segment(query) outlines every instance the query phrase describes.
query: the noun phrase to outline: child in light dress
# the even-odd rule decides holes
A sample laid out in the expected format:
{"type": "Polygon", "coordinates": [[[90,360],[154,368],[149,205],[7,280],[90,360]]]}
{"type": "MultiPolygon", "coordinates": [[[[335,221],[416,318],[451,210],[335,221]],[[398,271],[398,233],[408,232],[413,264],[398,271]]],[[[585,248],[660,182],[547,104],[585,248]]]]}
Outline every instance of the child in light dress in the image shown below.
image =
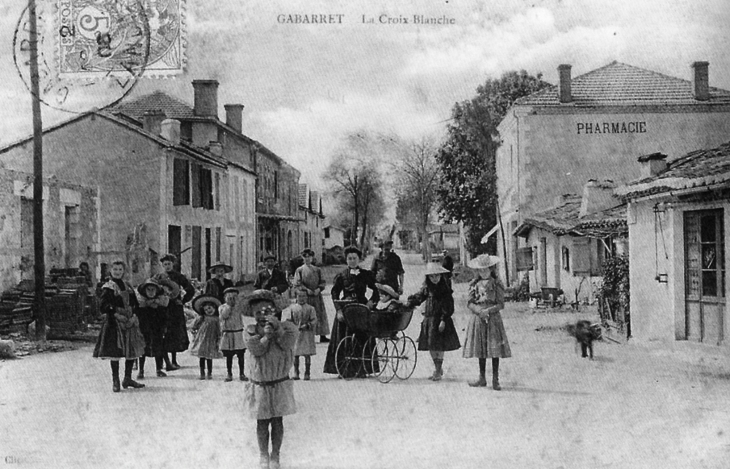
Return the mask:
{"type": "Polygon", "coordinates": [[[311,356],[316,354],[315,335],[315,331],[317,323],[316,309],[308,303],[308,293],[304,288],[297,291],[296,303],[292,305],[283,312],[283,317],[288,321],[292,322],[298,327],[299,333],[294,346],[294,374],[292,379],[299,380],[299,371],[300,357],[304,355],[305,367],[304,380],[310,380],[311,356]]]}
{"type": "Polygon", "coordinates": [[[205,368],[207,364],[207,379],[212,380],[212,359],[223,358],[219,348],[221,336],[218,314],[218,309],[221,305],[219,300],[213,296],[205,295],[201,295],[193,301],[193,309],[200,315],[193,325],[193,331],[195,334],[191,350],[191,355],[199,357],[200,373],[200,380],[206,379],[205,368]]]}
{"type": "Polygon", "coordinates": [[[388,285],[378,283],[374,284],[380,293],[380,297],[379,302],[374,306],[375,311],[398,312],[403,305],[399,300],[400,295],[391,287],[388,285]]]}
{"type": "Polygon", "coordinates": [[[239,374],[240,381],[247,381],[244,371],[244,360],[245,344],[243,336],[244,323],[241,311],[236,307],[239,291],[234,288],[228,288],[223,292],[225,303],[219,307],[220,324],[222,337],[220,347],[223,354],[226,358],[227,374],[225,381],[229,382],[233,380],[232,369],[233,355],[237,356],[238,360],[239,374]]]}

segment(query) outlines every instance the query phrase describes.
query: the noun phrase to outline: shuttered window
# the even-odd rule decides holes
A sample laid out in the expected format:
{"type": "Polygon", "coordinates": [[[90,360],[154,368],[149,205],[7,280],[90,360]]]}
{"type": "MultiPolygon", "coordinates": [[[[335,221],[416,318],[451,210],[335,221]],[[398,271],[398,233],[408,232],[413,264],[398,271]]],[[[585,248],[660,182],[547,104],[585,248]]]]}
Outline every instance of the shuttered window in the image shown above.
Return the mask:
{"type": "Polygon", "coordinates": [[[173,205],[177,206],[182,205],[188,205],[190,200],[190,186],[189,163],[187,160],[175,158],[173,165],[173,205]]]}
{"type": "Polygon", "coordinates": [[[534,266],[533,259],[533,250],[530,246],[525,248],[517,248],[517,270],[533,270],[534,266]]]}
{"type": "Polygon", "coordinates": [[[206,168],[201,168],[200,173],[200,187],[202,207],[205,209],[213,210],[214,208],[212,171],[206,168]]]}
{"type": "Polygon", "coordinates": [[[192,163],[191,166],[192,200],[192,206],[196,208],[202,206],[202,200],[200,188],[201,186],[201,168],[200,164],[192,163]]]}
{"type": "Polygon", "coordinates": [[[591,276],[590,238],[573,238],[573,247],[572,266],[573,274],[576,276],[591,276]]]}
{"type": "Polygon", "coordinates": [[[220,173],[215,172],[215,175],[214,194],[215,192],[214,205],[215,210],[220,211],[221,207],[220,196],[220,173]]]}

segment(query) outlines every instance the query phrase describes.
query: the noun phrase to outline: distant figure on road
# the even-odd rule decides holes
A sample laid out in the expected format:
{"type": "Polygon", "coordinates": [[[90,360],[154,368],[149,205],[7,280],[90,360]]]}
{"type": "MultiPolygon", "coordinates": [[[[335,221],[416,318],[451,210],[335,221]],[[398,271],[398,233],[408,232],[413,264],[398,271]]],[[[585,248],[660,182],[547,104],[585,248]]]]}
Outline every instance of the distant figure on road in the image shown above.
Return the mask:
{"type": "Polygon", "coordinates": [[[313,265],[314,251],[310,249],[304,249],[302,252],[302,257],[304,264],[297,268],[293,277],[293,289],[301,288],[305,290],[308,296],[307,303],[314,307],[317,315],[316,335],[320,335],[320,343],[329,342],[326,336],[329,334],[329,322],[322,295],[322,292],[326,285],[323,273],[319,267],[313,265]]]}
{"type": "Polygon", "coordinates": [[[255,289],[260,289],[267,290],[280,295],[286,292],[289,286],[285,273],[276,266],[276,258],[273,254],[269,254],[264,258],[265,266],[263,270],[259,271],[254,286],[255,289]]]}
{"type": "Polygon", "coordinates": [[[443,275],[451,286],[452,274],[453,276],[454,263],[453,258],[449,254],[448,250],[444,249],[442,253],[443,254],[442,263],[442,267],[449,271],[443,275]]]}
{"type": "Polygon", "coordinates": [[[403,294],[403,289],[404,271],[401,259],[396,253],[392,251],[393,241],[387,240],[380,244],[381,252],[374,258],[371,266],[371,270],[374,274],[377,282],[391,286],[396,291],[400,294],[403,294]]]}
{"type": "Polygon", "coordinates": [[[224,276],[224,275],[233,271],[232,267],[222,262],[218,262],[209,268],[209,272],[214,276],[206,282],[204,294],[216,297],[223,305],[224,301],[224,293],[226,289],[233,288],[234,286],[232,281],[224,276]]]}
{"type": "Polygon", "coordinates": [[[469,261],[468,266],[477,271],[477,276],[469,285],[468,308],[473,314],[470,318],[467,328],[463,356],[467,358],[475,357],[479,359],[479,378],[473,382],[468,382],[471,387],[483,387],[487,385],[485,376],[486,366],[486,358],[492,358],[492,386],[494,390],[500,390],[499,378],[499,358],[511,357],[511,351],[500,312],[504,307],[504,287],[496,272],[496,266],[501,261],[500,257],[483,254],[469,261]]]}

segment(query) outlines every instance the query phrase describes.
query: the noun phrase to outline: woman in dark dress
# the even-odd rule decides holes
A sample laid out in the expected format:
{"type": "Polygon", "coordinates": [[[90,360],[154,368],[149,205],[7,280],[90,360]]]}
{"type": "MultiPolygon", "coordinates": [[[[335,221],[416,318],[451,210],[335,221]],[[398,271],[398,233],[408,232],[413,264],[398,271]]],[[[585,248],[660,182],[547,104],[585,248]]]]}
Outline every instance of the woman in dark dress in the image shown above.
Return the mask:
{"type": "MultiPolygon", "coordinates": [[[[337,310],[336,318],[333,325],[324,368],[324,373],[333,374],[338,374],[335,358],[335,354],[338,344],[343,338],[351,333],[348,329],[342,312],[336,300],[349,300],[368,305],[369,308],[379,300],[379,292],[375,285],[375,276],[371,271],[359,267],[362,254],[360,250],[352,246],[345,249],[347,268],[341,272],[335,277],[331,295],[337,310]],[[368,289],[372,291],[370,298],[365,297],[368,289]]],[[[364,344],[368,343],[368,348],[374,347],[374,340],[363,334],[355,333],[355,350],[362,350],[364,344]]],[[[358,375],[359,363],[355,363],[352,369],[344,370],[343,377],[350,377],[358,375]]],[[[366,362],[365,372],[372,372],[370,363],[366,362]]]]}
{"type": "Polygon", "coordinates": [[[116,260],[111,266],[111,278],[101,287],[100,304],[100,313],[105,317],[93,353],[93,357],[110,360],[113,377],[113,392],[120,392],[119,367],[119,360],[125,360],[125,374],[121,386],[125,388],[141,388],[145,386],[133,380],[131,376],[135,360],[144,354],[144,341],[139,328],[139,320],[132,310],[138,306],[133,288],[123,278],[125,271],[124,263],[116,260]]]}
{"type": "Polygon", "coordinates": [[[187,278],[181,273],[174,270],[174,266],[177,261],[176,255],[168,254],[161,259],[161,263],[165,271],[155,276],[155,279],[159,281],[167,279],[178,285],[180,289],[180,293],[176,298],[171,298],[168,306],[167,325],[164,341],[166,370],[171,371],[181,368],[176,359],[177,352],[182,352],[188,349],[190,343],[187,331],[186,320],[184,309],[184,304],[190,301],[195,294],[195,289],[187,278]],[[171,361],[168,357],[167,353],[171,353],[171,361]]]}

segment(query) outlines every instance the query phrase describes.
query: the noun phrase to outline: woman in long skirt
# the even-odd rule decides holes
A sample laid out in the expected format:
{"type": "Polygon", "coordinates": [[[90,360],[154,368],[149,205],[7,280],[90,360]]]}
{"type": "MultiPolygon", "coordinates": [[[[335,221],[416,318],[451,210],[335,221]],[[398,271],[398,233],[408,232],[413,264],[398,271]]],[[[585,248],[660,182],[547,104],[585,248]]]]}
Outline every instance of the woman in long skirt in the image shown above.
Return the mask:
{"type": "MultiPolygon", "coordinates": [[[[362,254],[360,250],[351,246],[345,249],[347,268],[338,274],[335,278],[331,294],[337,310],[337,315],[332,327],[331,340],[329,344],[324,367],[324,373],[331,374],[339,374],[335,357],[338,344],[346,336],[355,331],[349,331],[337,300],[350,300],[358,303],[371,305],[377,303],[379,299],[379,293],[375,285],[375,275],[370,271],[359,267],[362,254]],[[368,288],[373,292],[369,299],[365,296],[368,288]]],[[[341,369],[341,376],[347,378],[356,376],[361,377],[378,370],[373,370],[370,362],[366,362],[363,371],[358,362],[354,362],[346,369],[341,369]]],[[[365,356],[371,354],[374,347],[374,340],[368,337],[367,334],[355,332],[354,337],[354,349],[360,351],[365,347],[365,356]]]]}
{"type": "Polygon", "coordinates": [[[181,367],[177,362],[177,353],[185,351],[189,348],[190,342],[187,330],[186,319],[184,309],[184,305],[190,301],[195,294],[195,289],[187,278],[181,273],[174,270],[174,266],[177,261],[176,255],[168,254],[161,259],[161,263],[165,271],[155,276],[158,281],[164,279],[170,280],[179,286],[180,292],[179,296],[171,298],[168,306],[167,329],[164,340],[166,354],[164,356],[167,371],[174,371],[181,367]],[[169,352],[171,355],[171,359],[167,357],[169,352]]]}
{"type": "Polygon", "coordinates": [[[101,287],[100,312],[105,317],[93,353],[94,358],[110,359],[113,378],[113,392],[120,392],[119,367],[119,360],[125,360],[124,380],[120,383],[123,388],[143,388],[144,385],[133,380],[131,376],[135,359],[143,356],[145,344],[139,326],[139,321],[132,309],[138,306],[133,288],[123,278],[125,271],[124,263],[116,260],[111,267],[111,278],[101,287]]]}
{"type": "Polygon", "coordinates": [[[494,390],[500,390],[499,377],[499,359],[511,357],[511,351],[500,312],[504,307],[504,287],[497,275],[496,268],[501,259],[495,256],[491,256],[484,254],[471,260],[467,266],[476,270],[479,275],[470,283],[468,306],[471,315],[467,328],[463,354],[465,358],[479,358],[479,378],[468,385],[475,387],[485,387],[487,384],[485,375],[487,358],[492,358],[492,386],[494,390]]]}
{"type": "Polygon", "coordinates": [[[313,265],[314,251],[310,249],[304,249],[301,254],[304,264],[296,269],[293,280],[293,284],[294,290],[303,289],[307,292],[307,303],[314,307],[317,321],[315,335],[319,335],[321,343],[329,342],[326,336],[329,334],[329,323],[322,295],[326,282],[320,268],[313,265]]]}

